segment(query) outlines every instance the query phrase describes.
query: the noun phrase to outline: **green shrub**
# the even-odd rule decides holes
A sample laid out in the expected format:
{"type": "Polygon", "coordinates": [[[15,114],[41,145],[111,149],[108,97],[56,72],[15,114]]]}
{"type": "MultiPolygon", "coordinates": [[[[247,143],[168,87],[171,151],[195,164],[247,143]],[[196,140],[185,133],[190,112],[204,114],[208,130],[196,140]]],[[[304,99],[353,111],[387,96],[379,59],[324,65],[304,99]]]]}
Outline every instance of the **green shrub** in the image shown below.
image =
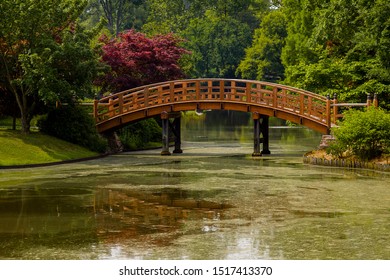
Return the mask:
{"type": "Polygon", "coordinates": [[[122,143],[126,149],[130,150],[139,149],[145,148],[146,144],[150,142],[161,142],[161,137],[162,129],[158,124],[155,119],[152,118],[144,120],[131,124],[119,130],[118,134],[122,143]]]}
{"type": "Polygon", "coordinates": [[[336,139],[335,143],[331,144],[328,150],[329,152],[338,156],[343,153],[350,153],[363,160],[369,160],[380,156],[384,154],[388,154],[390,147],[390,114],[380,108],[370,107],[366,111],[350,110],[344,113],[344,119],[340,124],[340,126],[332,129],[332,132],[336,139]]]}
{"type": "Polygon", "coordinates": [[[107,148],[107,141],[98,134],[96,130],[94,121],[93,119],[84,108],[76,106],[63,106],[50,111],[46,116],[39,120],[37,124],[40,130],[45,133],[64,140],[87,148],[93,151],[101,153],[105,152],[107,148]]]}

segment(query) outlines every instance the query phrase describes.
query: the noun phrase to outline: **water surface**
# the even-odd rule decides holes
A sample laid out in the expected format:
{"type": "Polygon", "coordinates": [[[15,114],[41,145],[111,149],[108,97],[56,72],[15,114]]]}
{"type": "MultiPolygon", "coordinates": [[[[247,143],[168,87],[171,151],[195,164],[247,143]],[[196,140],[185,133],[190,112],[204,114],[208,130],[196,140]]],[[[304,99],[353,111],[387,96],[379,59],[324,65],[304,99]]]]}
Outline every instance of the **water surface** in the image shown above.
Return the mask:
{"type": "Polygon", "coordinates": [[[157,150],[121,154],[87,162],[40,168],[0,171],[0,259],[390,259],[390,178],[388,174],[364,170],[350,170],[306,165],[302,163],[302,154],[318,145],[320,135],[301,128],[271,128],[271,156],[251,159],[252,147],[250,126],[238,129],[214,131],[195,134],[190,129],[183,131],[185,139],[183,146],[184,154],[162,157],[157,150]]]}

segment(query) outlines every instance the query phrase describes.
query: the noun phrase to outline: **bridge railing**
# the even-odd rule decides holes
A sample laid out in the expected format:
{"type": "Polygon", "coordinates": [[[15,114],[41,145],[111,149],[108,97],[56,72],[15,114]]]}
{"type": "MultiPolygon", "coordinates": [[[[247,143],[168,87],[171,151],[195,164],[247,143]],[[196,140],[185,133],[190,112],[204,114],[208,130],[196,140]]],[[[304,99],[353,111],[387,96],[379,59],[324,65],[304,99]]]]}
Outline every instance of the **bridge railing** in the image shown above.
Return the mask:
{"type": "Polygon", "coordinates": [[[343,115],[339,108],[348,108],[348,109],[352,107],[367,107],[371,106],[378,107],[378,98],[376,93],[372,98],[371,94],[368,94],[366,103],[339,103],[337,97],[337,95],[334,95],[331,106],[332,108],[332,120],[334,124],[341,118],[343,118],[343,115]]]}
{"type": "Polygon", "coordinates": [[[337,107],[333,106],[334,101],[320,95],[307,91],[287,86],[267,82],[243,80],[211,79],[192,79],[188,80],[182,80],[165,82],[134,88],[105,97],[94,103],[94,114],[97,125],[116,117],[122,115],[163,105],[169,105],[181,103],[208,102],[216,102],[252,105],[268,108],[300,116],[326,126],[330,128],[333,121],[337,119],[337,107]]]}

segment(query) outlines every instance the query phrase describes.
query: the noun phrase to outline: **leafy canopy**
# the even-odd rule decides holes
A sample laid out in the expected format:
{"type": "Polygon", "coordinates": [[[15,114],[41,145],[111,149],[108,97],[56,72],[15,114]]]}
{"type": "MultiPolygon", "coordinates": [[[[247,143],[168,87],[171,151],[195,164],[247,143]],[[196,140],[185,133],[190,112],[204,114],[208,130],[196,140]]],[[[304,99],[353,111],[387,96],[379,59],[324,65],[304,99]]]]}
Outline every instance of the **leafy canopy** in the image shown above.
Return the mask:
{"type": "Polygon", "coordinates": [[[90,46],[90,42],[97,30],[87,31],[80,27],[78,23],[78,18],[87,4],[87,0],[2,0],[0,5],[0,88],[4,91],[10,92],[19,107],[22,123],[22,131],[27,134],[30,129],[30,122],[33,116],[37,113],[36,109],[39,103],[51,104],[55,101],[67,101],[76,99],[91,93],[92,89],[92,82],[100,71],[100,66],[97,55],[90,46]]]}
{"type": "Polygon", "coordinates": [[[283,49],[281,57],[286,70],[285,75],[285,83],[322,94],[337,93],[341,100],[364,102],[367,93],[377,93],[383,107],[389,106],[390,96],[390,2],[386,0],[369,1],[363,0],[350,1],[330,0],[325,2],[318,0],[314,1],[308,0],[297,1],[293,0],[283,0],[282,8],[288,19],[286,44],[283,49]]]}

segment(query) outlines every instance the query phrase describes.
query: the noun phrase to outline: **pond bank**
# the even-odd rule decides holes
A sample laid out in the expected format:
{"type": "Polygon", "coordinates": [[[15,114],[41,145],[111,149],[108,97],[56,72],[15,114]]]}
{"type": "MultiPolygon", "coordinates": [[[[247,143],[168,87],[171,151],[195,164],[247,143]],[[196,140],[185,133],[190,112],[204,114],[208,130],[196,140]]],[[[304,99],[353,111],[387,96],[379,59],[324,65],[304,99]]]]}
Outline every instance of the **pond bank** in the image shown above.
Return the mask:
{"type": "Polygon", "coordinates": [[[356,168],[371,169],[381,171],[390,172],[390,164],[388,160],[370,161],[369,162],[365,161],[361,161],[356,159],[346,158],[345,159],[341,158],[334,158],[328,154],[327,154],[325,150],[315,150],[307,153],[303,156],[303,162],[307,164],[317,165],[338,167],[347,168],[356,168]]]}

